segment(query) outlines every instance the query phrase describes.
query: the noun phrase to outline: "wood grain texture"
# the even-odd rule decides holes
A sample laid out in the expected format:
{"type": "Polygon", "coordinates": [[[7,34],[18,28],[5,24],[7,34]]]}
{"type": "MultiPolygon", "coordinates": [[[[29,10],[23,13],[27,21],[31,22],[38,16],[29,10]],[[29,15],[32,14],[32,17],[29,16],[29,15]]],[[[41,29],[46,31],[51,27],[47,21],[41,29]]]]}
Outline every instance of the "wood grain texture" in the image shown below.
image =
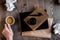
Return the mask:
{"type": "MultiPolygon", "coordinates": [[[[6,11],[3,6],[0,5],[0,21],[3,20],[5,21],[5,18],[8,16],[13,16],[15,19],[15,23],[16,24],[12,25],[12,27],[14,34],[14,40],[51,40],[47,38],[42,38],[30,37],[23,37],[20,35],[20,31],[18,31],[18,18],[17,14],[18,16],[20,12],[31,11],[34,6],[35,5],[36,5],[40,6],[39,1],[39,0],[38,1],[34,0],[18,0],[15,4],[16,8],[11,12],[6,11]],[[24,5],[24,4],[26,4],[25,8],[24,5]]],[[[0,2],[1,2],[1,1],[0,0],[0,2]]],[[[0,26],[0,28],[1,28],[1,27],[0,26]]],[[[21,30],[21,29],[20,28],[20,30],[21,30]]]]}

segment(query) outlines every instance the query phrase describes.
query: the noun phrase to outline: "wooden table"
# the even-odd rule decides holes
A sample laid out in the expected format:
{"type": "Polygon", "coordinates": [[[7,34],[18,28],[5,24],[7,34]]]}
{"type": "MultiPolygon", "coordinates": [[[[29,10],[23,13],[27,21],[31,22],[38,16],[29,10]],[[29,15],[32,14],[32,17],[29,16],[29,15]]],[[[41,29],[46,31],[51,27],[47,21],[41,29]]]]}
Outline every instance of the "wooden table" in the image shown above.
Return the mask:
{"type": "Polygon", "coordinates": [[[3,7],[4,6],[0,6],[0,22],[3,21],[5,21],[5,18],[8,16],[13,16],[15,19],[15,24],[11,26],[13,27],[12,28],[14,33],[14,40],[51,40],[48,38],[40,38],[32,37],[34,38],[30,37],[23,37],[19,34],[21,34],[21,30],[19,26],[18,17],[19,11],[20,13],[23,7],[25,3],[26,4],[28,5],[23,9],[23,13],[24,11],[28,11],[32,9],[29,7],[33,7],[34,6],[31,6],[36,4],[38,7],[38,3],[37,2],[39,1],[33,0],[28,0],[30,1],[26,0],[18,0],[18,2],[16,4],[15,2],[16,8],[14,11],[10,12],[6,11],[3,7]],[[31,4],[32,2],[32,5],[31,4]],[[29,4],[30,4],[30,5],[29,6],[29,4]]]}

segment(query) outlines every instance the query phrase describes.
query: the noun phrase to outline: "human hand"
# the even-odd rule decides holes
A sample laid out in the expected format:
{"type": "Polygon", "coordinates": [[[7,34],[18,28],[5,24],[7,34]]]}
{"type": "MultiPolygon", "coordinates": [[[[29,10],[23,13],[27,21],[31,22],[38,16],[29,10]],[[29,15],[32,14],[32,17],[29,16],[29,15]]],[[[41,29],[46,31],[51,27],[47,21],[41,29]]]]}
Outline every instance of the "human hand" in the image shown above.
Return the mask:
{"type": "Polygon", "coordinates": [[[7,40],[13,40],[13,32],[10,25],[9,24],[5,24],[5,28],[3,29],[2,33],[6,39],[7,40]]]}

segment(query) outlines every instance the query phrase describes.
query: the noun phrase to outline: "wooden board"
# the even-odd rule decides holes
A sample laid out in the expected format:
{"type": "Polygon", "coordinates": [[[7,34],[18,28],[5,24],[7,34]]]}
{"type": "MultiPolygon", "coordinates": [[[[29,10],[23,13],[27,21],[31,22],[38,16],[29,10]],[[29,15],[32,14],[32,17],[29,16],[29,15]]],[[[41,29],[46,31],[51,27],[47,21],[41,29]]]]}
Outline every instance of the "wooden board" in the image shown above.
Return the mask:
{"type": "Polygon", "coordinates": [[[26,32],[22,32],[22,36],[26,36],[35,37],[40,37],[47,38],[51,38],[51,28],[53,19],[52,18],[48,18],[48,22],[49,28],[47,29],[42,30],[38,30],[26,32]]]}
{"type": "Polygon", "coordinates": [[[29,25],[29,26],[32,30],[36,30],[44,21],[47,20],[48,17],[48,14],[44,11],[44,9],[41,8],[39,8],[38,9],[37,8],[31,14],[24,19],[25,22],[26,22],[27,25],[29,25]],[[29,21],[31,18],[35,18],[36,19],[36,24],[35,25],[31,25],[29,23],[27,23],[27,21],[29,21]],[[39,14],[41,14],[40,16],[39,14]],[[36,16],[37,15],[37,16],[36,16]],[[38,15],[39,15],[39,16],[38,15]]]}

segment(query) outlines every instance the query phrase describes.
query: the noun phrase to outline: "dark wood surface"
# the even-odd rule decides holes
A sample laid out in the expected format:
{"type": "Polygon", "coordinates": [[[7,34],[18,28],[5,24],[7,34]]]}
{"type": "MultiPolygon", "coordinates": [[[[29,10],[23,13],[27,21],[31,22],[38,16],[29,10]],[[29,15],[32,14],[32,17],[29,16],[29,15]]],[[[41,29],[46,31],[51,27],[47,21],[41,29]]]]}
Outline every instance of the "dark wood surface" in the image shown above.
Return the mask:
{"type": "Polygon", "coordinates": [[[51,40],[48,38],[42,38],[30,37],[22,37],[20,34],[21,29],[18,28],[20,28],[19,25],[18,16],[20,12],[30,11],[33,7],[34,6],[36,6],[36,4],[39,8],[39,4],[40,5],[38,0],[18,0],[17,4],[16,2],[15,4],[16,8],[11,12],[6,11],[2,5],[0,5],[0,21],[4,21],[7,16],[13,16],[15,19],[15,23],[16,24],[12,25],[12,27],[14,34],[14,40],[51,40]],[[24,4],[26,4],[25,8],[24,5],[24,4]]]}

